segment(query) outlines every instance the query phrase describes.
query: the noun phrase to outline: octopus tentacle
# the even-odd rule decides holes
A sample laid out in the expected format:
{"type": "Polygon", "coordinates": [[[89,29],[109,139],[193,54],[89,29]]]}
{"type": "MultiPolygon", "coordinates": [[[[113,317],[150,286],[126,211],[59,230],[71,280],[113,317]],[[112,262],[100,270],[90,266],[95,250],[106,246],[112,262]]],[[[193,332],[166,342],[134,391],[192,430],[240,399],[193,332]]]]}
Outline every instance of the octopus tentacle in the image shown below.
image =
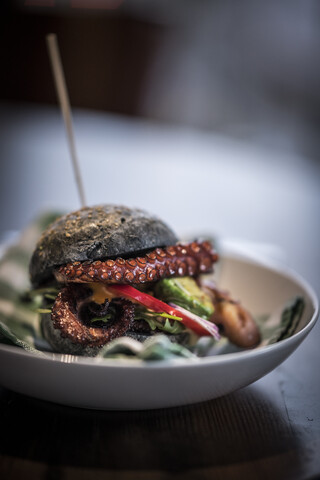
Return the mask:
{"type": "Polygon", "coordinates": [[[58,295],[53,306],[51,316],[53,323],[55,329],[60,329],[62,337],[67,338],[73,343],[93,347],[99,347],[104,345],[115,338],[122,336],[129,330],[134,320],[134,305],[129,301],[123,299],[117,307],[117,318],[115,322],[106,327],[91,327],[83,323],[79,317],[79,306],[86,292],[77,286],[68,285],[61,290],[58,295]]]}
{"type": "Polygon", "coordinates": [[[194,276],[212,271],[213,264],[217,261],[218,257],[208,240],[203,242],[193,242],[189,244],[180,244],[174,245],[164,248],[158,248],[140,257],[126,259],[119,257],[115,259],[109,259],[105,261],[98,260],[93,262],[76,262],[61,266],[55,273],[56,279],[60,282],[78,282],[83,283],[98,282],[107,283],[140,284],[174,276],[194,276]]]}

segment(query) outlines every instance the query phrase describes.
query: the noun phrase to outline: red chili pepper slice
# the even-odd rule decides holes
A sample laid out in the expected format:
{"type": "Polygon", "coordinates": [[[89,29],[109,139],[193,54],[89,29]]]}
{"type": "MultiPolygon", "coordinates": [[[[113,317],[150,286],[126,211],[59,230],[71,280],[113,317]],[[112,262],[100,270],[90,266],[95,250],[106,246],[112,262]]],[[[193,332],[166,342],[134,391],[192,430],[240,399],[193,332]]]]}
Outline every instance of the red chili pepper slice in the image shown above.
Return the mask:
{"type": "Polygon", "coordinates": [[[182,323],[188,328],[195,332],[198,336],[213,336],[217,339],[220,339],[218,329],[216,325],[192,313],[188,314],[188,311],[179,307],[176,308],[150,295],[140,291],[129,285],[119,284],[107,285],[107,288],[111,293],[116,294],[135,301],[143,305],[147,308],[155,312],[164,312],[182,319],[182,323]]]}

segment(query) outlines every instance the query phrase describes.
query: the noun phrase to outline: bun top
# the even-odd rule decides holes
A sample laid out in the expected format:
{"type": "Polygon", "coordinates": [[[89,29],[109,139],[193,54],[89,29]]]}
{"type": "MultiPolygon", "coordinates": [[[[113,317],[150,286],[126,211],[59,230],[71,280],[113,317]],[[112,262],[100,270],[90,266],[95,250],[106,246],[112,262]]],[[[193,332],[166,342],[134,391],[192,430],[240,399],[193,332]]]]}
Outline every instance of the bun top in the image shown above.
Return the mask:
{"type": "Polygon", "coordinates": [[[177,242],[177,237],[169,227],[159,219],[140,209],[132,209],[123,206],[109,205],[99,205],[91,207],[85,207],[77,211],[69,213],[57,219],[44,231],[37,244],[30,263],[30,277],[32,284],[36,286],[50,279],[55,268],[66,263],[80,261],[93,261],[120,256],[125,257],[133,256],[150,249],[172,245],[177,242]]]}

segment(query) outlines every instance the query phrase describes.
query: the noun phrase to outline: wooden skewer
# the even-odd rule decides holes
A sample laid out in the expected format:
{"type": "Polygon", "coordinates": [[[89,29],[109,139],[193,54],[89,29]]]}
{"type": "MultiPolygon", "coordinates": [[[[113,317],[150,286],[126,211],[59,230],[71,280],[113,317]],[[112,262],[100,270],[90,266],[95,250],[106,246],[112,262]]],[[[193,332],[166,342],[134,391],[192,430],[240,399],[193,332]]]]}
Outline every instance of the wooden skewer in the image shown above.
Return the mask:
{"type": "Polygon", "coordinates": [[[74,172],[80,200],[82,206],[86,206],[85,195],[79,165],[75,144],[70,104],[61,60],[56,34],[48,34],[46,37],[48,50],[53,73],[55,85],[66,130],[67,136],[72,162],[74,172]]]}

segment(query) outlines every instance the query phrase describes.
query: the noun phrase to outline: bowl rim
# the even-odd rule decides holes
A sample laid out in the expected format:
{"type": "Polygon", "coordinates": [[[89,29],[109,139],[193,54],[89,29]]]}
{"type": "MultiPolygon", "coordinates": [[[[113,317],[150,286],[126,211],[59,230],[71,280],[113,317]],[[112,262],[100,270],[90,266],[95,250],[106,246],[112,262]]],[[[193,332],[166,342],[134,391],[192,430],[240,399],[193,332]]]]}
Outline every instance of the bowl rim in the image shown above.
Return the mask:
{"type": "Polygon", "coordinates": [[[270,352],[282,350],[284,348],[289,348],[296,344],[298,345],[311,330],[315,325],[319,315],[319,300],[314,290],[309,283],[299,274],[291,268],[277,261],[263,258],[251,257],[247,254],[241,253],[234,251],[221,253],[221,260],[228,258],[232,260],[240,261],[264,268],[293,281],[301,287],[307,294],[314,310],[312,316],[308,322],[301,330],[290,337],[273,344],[242,351],[204,357],[188,358],[182,358],[163,360],[158,360],[147,362],[140,359],[111,359],[100,357],[86,357],[67,354],[55,353],[47,352],[43,355],[36,355],[17,346],[13,345],[0,344],[0,351],[11,354],[25,357],[35,362],[51,362],[59,364],[67,364],[75,366],[85,366],[90,368],[127,369],[139,369],[165,370],[175,368],[196,368],[200,366],[233,362],[242,359],[249,359],[253,357],[268,355],[270,352]]]}

